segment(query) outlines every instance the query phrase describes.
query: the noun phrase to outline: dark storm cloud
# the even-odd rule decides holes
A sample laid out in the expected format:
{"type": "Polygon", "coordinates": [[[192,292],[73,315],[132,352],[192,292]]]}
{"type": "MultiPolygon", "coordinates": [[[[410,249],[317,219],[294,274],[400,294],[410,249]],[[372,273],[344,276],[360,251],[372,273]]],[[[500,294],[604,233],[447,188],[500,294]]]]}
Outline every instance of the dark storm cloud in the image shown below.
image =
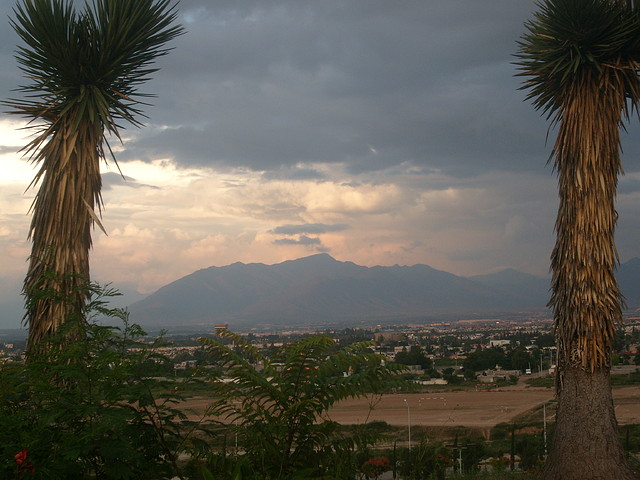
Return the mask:
{"type": "Polygon", "coordinates": [[[319,234],[333,232],[337,232],[347,230],[350,226],[343,224],[336,224],[332,225],[315,223],[317,224],[282,225],[275,228],[270,233],[282,235],[314,234],[319,234]]]}
{"type": "MultiPolygon", "coordinates": [[[[427,0],[269,0],[182,0],[179,4],[180,18],[188,33],[171,43],[175,50],[157,62],[161,70],[141,90],[158,95],[146,110],[149,127],[137,131],[118,158],[148,160],[170,157],[183,166],[211,166],[222,170],[237,167],[264,172],[264,179],[322,179],[321,173],[304,165],[320,163],[341,164],[352,174],[367,174],[405,164],[434,169],[453,176],[465,177],[492,170],[541,172],[550,147],[544,145],[547,124],[524,99],[513,63],[516,43],[536,7],[534,1],[491,0],[482,2],[427,0]]],[[[18,38],[7,24],[0,32],[0,54],[6,66],[0,74],[5,93],[16,86],[19,77],[12,55],[18,38]]],[[[640,168],[640,142],[637,136],[626,141],[626,152],[639,152],[624,161],[628,172],[640,168]]],[[[10,15],[10,5],[1,5],[0,14],[10,15]]]]}
{"type": "Polygon", "coordinates": [[[159,97],[150,111],[151,121],[166,128],[142,130],[136,141],[127,143],[127,157],[155,158],[166,154],[182,165],[210,165],[218,168],[244,167],[290,178],[296,174],[294,165],[314,163],[341,163],[354,174],[383,170],[406,162],[461,177],[496,169],[513,171],[542,170],[549,149],[544,144],[547,125],[523,98],[513,63],[516,44],[536,3],[499,0],[486,2],[442,1],[310,0],[257,2],[258,1],[190,1],[179,4],[188,34],[175,41],[176,51],[161,61],[161,69],[150,87],[159,97]]]}

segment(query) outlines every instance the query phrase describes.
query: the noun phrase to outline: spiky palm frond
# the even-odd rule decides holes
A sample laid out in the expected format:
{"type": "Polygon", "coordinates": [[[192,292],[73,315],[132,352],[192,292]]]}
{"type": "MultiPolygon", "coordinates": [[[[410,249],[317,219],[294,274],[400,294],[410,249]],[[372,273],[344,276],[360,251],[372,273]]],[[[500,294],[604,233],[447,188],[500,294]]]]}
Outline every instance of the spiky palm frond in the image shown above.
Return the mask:
{"type": "Polygon", "coordinates": [[[540,3],[540,10],[527,25],[529,31],[520,42],[519,63],[520,75],[527,77],[522,87],[529,90],[528,98],[558,126],[558,135],[551,155],[559,178],[560,205],[556,222],[556,242],[552,255],[552,298],[560,360],[564,365],[581,367],[591,371],[609,364],[616,323],[621,319],[622,299],[614,274],[618,259],[614,239],[616,221],[615,200],[618,176],[622,169],[620,158],[620,129],[632,111],[637,110],[640,99],[640,13],[636,2],[605,0],[548,0],[540,3]]]}
{"type": "Polygon", "coordinates": [[[637,108],[640,91],[638,86],[637,73],[640,63],[640,40],[639,9],[637,3],[617,0],[549,0],[539,3],[540,10],[534,14],[534,19],[526,23],[527,33],[518,43],[519,47],[518,58],[519,76],[527,77],[520,89],[528,90],[527,100],[532,100],[534,106],[555,121],[560,121],[566,108],[566,102],[576,95],[576,88],[586,80],[597,79],[603,89],[626,95],[631,101],[623,106],[623,113],[630,114],[630,107],[637,108]]]}
{"type": "MultiPolygon", "coordinates": [[[[182,33],[181,27],[173,25],[177,13],[169,0],[95,0],[78,13],[68,0],[24,0],[16,6],[11,24],[23,42],[15,54],[19,65],[29,83],[18,88],[24,98],[5,101],[11,113],[29,118],[32,128],[36,129],[33,139],[22,150],[40,168],[31,184],[41,184],[32,206],[33,216],[29,234],[33,244],[24,290],[27,300],[27,320],[29,324],[29,344],[34,345],[45,335],[54,331],[69,313],[69,306],[55,305],[31,300],[39,289],[58,289],[65,297],[81,291],[80,284],[89,280],[89,252],[91,245],[91,228],[96,221],[101,228],[95,208],[101,206],[100,160],[105,159],[106,134],[119,136],[120,120],[139,126],[142,113],[139,99],[149,97],[137,89],[157,70],[150,65],[159,57],[167,53],[166,43],[182,33]]],[[[82,294],[76,294],[75,311],[81,313],[84,302],[82,294]]]]}
{"type": "Polygon", "coordinates": [[[123,119],[135,125],[142,125],[136,117],[142,115],[139,99],[152,96],[138,91],[139,85],[146,82],[157,69],[150,66],[157,58],[170,52],[165,44],[183,32],[181,27],[172,25],[176,18],[176,12],[169,0],[96,0],[82,12],[77,13],[70,2],[63,0],[26,0],[16,7],[12,26],[26,45],[18,47],[17,59],[21,69],[31,83],[18,88],[29,98],[20,100],[13,100],[8,104],[15,109],[14,113],[45,120],[47,124],[53,124],[71,109],[75,109],[76,127],[84,120],[99,123],[111,133],[117,134],[117,120],[123,119]]]}

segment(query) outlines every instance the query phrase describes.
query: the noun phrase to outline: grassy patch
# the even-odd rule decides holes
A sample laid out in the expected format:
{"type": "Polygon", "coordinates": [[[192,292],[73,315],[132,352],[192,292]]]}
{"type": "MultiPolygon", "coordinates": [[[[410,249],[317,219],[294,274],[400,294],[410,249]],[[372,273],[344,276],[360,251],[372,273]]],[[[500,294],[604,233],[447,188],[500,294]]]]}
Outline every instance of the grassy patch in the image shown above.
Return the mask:
{"type": "Polygon", "coordinates": [[[551,376],[547,376],[545,377],[534,377],[530,378],[525,381],[526,384],[531,387],[542,388],[553,388],[555,385],[555,377],[551,376]]]}
{"type": "Polygon", "coordinates": [[[640,370],[635,371],[630,373],[622,374],[611,375],[611,382],[612,386],[621,386],[636,385],[640,384],[640,370]]]}
{"type": "Polygon", "coordinates": [[[450,358],[435,358],[434,361],[434,366],[437,367],[453,367],[457,366],[461,364],[461,360],[450,358]]]}

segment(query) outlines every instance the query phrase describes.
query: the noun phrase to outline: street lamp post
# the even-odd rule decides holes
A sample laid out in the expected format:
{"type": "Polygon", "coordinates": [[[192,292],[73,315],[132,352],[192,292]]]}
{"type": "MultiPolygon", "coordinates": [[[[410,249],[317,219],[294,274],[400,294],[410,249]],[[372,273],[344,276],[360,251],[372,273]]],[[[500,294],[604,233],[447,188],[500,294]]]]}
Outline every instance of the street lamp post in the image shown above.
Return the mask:
{"type": "Polygon", "coordinates": [[[547,428],[546,407],[546,403],[547,402],[543,403],[543,427],[544,449],[544,459],[546,462],[547,456],[547,428]]]}
{"type": "Polygon", "coordinates": [[[404,401],[407,407],[408,428],[408,447],[409,453],[411,450],[411,424],[410,407],[408,402],[406,398],[405,397],[404,401]]]}
{"type": "MultiPolygon", "coordinates": [[[[238,413],[239,407],[235,409],[235,417],[233,421],[235,438],[235,456],[238,457],[238,413]]],[[[234,406],[237,405],[241,405],[241,401],[233,401],[234,406]]]]}

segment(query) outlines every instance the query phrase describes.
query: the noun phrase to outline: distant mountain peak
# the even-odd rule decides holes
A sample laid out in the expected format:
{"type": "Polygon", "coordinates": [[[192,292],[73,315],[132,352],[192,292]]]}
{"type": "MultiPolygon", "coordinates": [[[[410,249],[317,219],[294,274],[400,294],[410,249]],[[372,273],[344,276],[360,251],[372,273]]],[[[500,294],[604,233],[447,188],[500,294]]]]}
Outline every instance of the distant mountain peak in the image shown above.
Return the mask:
{"type": "Polygon", "coordinates": [[[233,324],[262,324],[348,321],[370,319],[426,318],[435,315],[463,314],[479,312],[538,311],[545,309],[548,281],[525,275],[514,283],[515,271],[507,279],[495,274],[478,280],[462,277],[424,265],[368,267],[336,260],[326,252],[270,265],[234,263],[225,267],[210,267],[172,282],[145,299],[130,306],[132,319],[144,325],[210,324],[223,322],[233,324]]]}
{"type": "Polygon", "coordinates": [[[497,271],[490,274],[478,275],[470,277],[472,280],[485,281],[483,280],[493,279],[501,281],[505,281],[509,279],[516,279],[521,280],[526,279],[539,278],[535,276],[509,267],[497,271]]]}
{"type": "Polygon", "coordinates": [[[337,260],[327,253],[319,253],[293,260],[288,261],[290,262],[315,262],[319,261],[326,262],[331,262],[342,263],[337,261],[337,260]]]}
{"type": "Polygon", "coordinates": [[[631,267],[631,266],[635,267],[639,267],[640,265],[640,258],[636,257],[634,257],[630,259],[622,264],[622,266],[624,266],[631,267]]]}

